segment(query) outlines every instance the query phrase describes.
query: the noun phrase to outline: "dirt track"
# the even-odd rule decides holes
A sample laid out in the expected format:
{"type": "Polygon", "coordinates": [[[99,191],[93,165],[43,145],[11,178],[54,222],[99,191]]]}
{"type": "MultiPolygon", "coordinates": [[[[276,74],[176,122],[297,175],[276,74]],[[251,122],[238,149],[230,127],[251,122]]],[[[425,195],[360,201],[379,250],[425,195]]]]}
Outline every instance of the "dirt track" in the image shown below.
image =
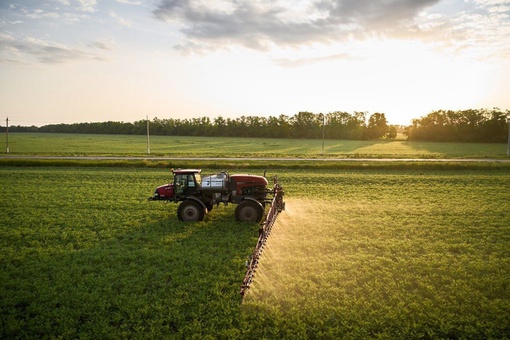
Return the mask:
{"type": "Polygon", "coordinates": [[[487,158],[422,158],[418,159],[410,158],[280,158],[276,157],[272,158],[257,157],[235,158],[205,157],[157,157],[145,156],[141,157],[123,156],[31,156],[1,155],[0,159],[37,159],[60,160],[143,160],[156,161],[179,160],[188,160],[219,161],[223,160],[240,161],[308,161],[341,162],[485,162],[510,163],[510,157],[505,159],[487,158]]]}

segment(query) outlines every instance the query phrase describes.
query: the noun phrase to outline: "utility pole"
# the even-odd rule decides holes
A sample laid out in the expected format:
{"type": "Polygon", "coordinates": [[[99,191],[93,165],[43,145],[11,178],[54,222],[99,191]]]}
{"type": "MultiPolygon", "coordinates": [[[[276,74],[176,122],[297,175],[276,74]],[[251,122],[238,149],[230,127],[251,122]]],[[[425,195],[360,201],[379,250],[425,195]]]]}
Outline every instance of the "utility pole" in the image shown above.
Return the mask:
{"type": "Polygon", "coordinates": [[[322,155],[324,155],[324,148],[325,132],[325,115],[321,113],[322,119],[322,155]]]}
{"type": "Polygon", "coordinates": [[[508,121],[508,141],[507,152],[507,156],[510,156],[510,115],[507,117],[508,121]]]}
{"type": "Polygon", "coordinates": [[[8,131],[8,124],[9,120],[7,116],[6,121],[6,153],[9,154],[9,148],[8,131]]]}
{"type": "Polygon", "coordinates": [[[150,155],[150,148],[149,131],[149,122],[148,115],[146,116],[147,128],[147,154],[150,155]]]}

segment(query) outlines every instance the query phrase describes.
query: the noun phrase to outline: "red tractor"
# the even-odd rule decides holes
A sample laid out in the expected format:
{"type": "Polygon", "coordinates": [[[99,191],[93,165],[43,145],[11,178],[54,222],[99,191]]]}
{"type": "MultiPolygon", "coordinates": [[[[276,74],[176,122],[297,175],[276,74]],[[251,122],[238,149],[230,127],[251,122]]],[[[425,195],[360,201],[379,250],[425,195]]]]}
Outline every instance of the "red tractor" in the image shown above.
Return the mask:
{"type": "Polygon", "coordinates": [[[201,177],[201,169],[172,169],[174,177],[173,183],[160,186],[155,189],[153,196],[148,200],[161,201],[181,202],[178,208],[177,215],[180,221],[201,221],[208,212],[212,210],[215,205],[232,203],[237,205],[235,212],[236,220],[243,222],[260,222],[264,214],[266,206],[275,204],[278,211],[284,210],[285,204],[283,200],[283,189],[278,183],[277,177],[274,178],[274,188],[268,189],[268,180],[263,176],[241,174],[229,175],[226,171],[201,177]]]}

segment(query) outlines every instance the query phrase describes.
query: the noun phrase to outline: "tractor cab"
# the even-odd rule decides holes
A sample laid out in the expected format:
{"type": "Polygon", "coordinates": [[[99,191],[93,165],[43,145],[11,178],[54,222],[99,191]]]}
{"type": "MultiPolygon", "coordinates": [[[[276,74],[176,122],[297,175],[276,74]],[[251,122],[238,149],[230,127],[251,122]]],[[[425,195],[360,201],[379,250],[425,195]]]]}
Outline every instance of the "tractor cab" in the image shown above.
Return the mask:
{"type": "Polygon", "coordinates": [[[173,170],[172,168],[173,178],[173,183],[160,186],[156,188],[154,193],[150,200],[179,200],[180,197],[184,197],[193,194],[200,186],[202,181],[201,176],[201,169],[181,169],[173,170]]]}
{"type": "Polygon", "coordinates": [[[180,196],[186,196],[194,193],[201,185],[201,169],[182,169],[172,170],[174,177],[173,186],[174,184],[174,191],[176,198],[180,196]]]}

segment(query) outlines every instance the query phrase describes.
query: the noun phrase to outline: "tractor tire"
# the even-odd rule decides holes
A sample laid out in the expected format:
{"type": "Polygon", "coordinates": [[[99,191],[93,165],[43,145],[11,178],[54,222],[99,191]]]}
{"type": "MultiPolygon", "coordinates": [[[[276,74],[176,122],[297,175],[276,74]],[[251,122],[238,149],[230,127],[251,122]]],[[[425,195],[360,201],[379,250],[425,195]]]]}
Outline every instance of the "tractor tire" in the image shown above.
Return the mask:
{"type": "Polygon", "coordinates": [[[202,221],[204,218],[205,212],[203,207],[198,202],[191,200],[185,200],[179,205],[177,213],[179,220],[187,222],[191,222],[202,221]]]}
{"type": "Polygon", "coordinates": [[[237,221],[251,223],[260,222],[263,214],[263,211],[259,205],[255,202],[248,200],[243,200],[236,208],[235,213],[235,217],[237,221]]]}

